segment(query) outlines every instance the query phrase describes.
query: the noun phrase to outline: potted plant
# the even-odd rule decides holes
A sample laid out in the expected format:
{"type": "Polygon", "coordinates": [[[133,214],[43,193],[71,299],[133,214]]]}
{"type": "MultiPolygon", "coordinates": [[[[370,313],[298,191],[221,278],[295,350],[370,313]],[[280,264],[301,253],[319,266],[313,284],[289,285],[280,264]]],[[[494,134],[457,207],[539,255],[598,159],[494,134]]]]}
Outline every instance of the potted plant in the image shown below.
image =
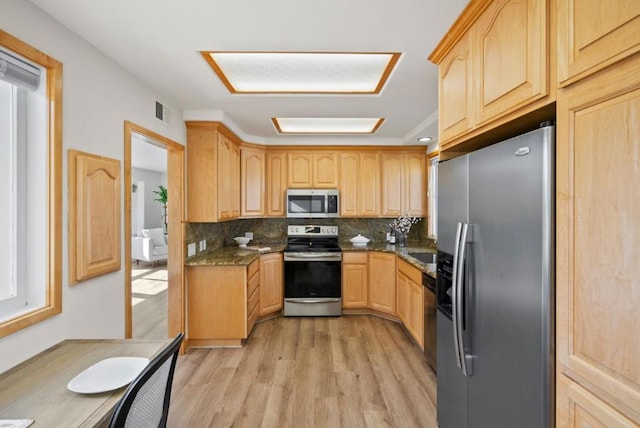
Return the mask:
{"type": "Polygon", "coordinates": [[[160,185],[158,190],[152,192],[158,196],[154,201],[160,202],[162,204],[164,212],[163,217],[165,235],[168,231],[167,216],[168,191],[164,186],[160,185]]]}

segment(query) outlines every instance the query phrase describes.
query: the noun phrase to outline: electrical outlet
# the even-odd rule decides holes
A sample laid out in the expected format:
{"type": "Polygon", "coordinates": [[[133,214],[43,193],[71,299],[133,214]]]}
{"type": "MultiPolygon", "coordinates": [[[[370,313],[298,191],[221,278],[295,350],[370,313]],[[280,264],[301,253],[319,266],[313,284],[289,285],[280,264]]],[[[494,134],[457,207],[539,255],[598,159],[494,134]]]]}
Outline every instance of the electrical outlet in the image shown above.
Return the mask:
{"type": "Polygon", "coordinates": [[[251,239],[252,241],[253,237],[253,232],[245,232],[245,237],[251,239]]]}
{"type": "Polygon", "coordinates": [[[192,243],[188,244],[188,252],[187,256],[190,257],[195,255],[196,253],[196,243],[192,243]]]}

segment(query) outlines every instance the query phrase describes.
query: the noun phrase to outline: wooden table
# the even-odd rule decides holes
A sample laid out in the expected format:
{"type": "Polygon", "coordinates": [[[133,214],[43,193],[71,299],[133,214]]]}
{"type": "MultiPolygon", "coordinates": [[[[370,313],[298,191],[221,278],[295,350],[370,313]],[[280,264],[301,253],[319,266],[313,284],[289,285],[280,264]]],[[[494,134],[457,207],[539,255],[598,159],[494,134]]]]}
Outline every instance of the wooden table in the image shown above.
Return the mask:
{"type": "Polygon", "coordinates": [[[99,340],[66,340],[46,350],[16,367],[0,375],[0,419],[33,419],[35,427],[91,427],[107,425],[114,407],[125,391],[126,387],[109,392],[94,394],[80,394],[72,392],[67,389],[68,382],[85,369],[106,358],[125,356],[152,358],[171,341],[99,340]]]}

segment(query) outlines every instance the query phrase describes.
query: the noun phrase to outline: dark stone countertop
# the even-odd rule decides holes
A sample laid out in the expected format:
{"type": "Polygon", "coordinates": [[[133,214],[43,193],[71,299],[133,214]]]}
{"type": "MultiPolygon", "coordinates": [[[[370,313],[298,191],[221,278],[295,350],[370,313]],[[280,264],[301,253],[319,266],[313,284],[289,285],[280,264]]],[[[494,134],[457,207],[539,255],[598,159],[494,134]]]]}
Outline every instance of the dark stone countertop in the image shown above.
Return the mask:
{"type": "MultiPolygon", "coordinates": [[[[250,264],[259,257],[260,254],[264,254],[284,251],[286,244],[254,244],[249,246],[266,247],[271,249],[263,252],[234,246],[228,246],[212,250],[208,250],[188,258],[185,263],[186,266],[245,266],[250,264]]],[[[355,246],[350,243],[340,243],[342,251],[376,251],[396,254],[403,260],[434,278],[436,277],[436,264],[425,263],[409,255],[409,253],[435,253],[434,249],[430,247],[413,244],[406,247],[402,247],[395,245],[389,245],[385,243],[370,243],[365,246],[355,246]]]]}
{"type": "Polygon", "coordinates": [[[245,266],[250,264],[260,256],[258,255],[285,251],[285,244],[252,244],[248,247],[271,247],[266,251],[259,251],[245,248],[241,248],[237,246],[228,246],[212,250],[208,250],[188,258],[185,262],[185,266],[231,266],[236,265],[241,266],[245,266]]]}
{"type": "Polygon", "coordinates": [[[355,246],[350,243],[341,243],[341,248],[343,252],[350,251],[376,251],[396,254],[403,260],[434,278],[436,278],[436,263],[425,263],[409,255],[409,253],[435,253],[435,251],[432,247],[422,246],[414,244],[410,244],[404,248],[397,245],[392,245],[384,243],[370,243],[365,246],[355,246]]]}

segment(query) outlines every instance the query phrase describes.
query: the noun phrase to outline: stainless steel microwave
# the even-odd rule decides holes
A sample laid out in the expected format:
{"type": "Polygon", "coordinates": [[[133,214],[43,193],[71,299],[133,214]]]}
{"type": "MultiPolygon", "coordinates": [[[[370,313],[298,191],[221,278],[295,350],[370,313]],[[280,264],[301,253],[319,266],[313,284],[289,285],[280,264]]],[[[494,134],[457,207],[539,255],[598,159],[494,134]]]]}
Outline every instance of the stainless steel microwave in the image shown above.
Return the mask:
{"type": "Polygon", "coordinates": [[[334,218],[339,216],[339,190],[335,189],[288,189],[286,197],[287,215],[288,218],[334,218]]]}

